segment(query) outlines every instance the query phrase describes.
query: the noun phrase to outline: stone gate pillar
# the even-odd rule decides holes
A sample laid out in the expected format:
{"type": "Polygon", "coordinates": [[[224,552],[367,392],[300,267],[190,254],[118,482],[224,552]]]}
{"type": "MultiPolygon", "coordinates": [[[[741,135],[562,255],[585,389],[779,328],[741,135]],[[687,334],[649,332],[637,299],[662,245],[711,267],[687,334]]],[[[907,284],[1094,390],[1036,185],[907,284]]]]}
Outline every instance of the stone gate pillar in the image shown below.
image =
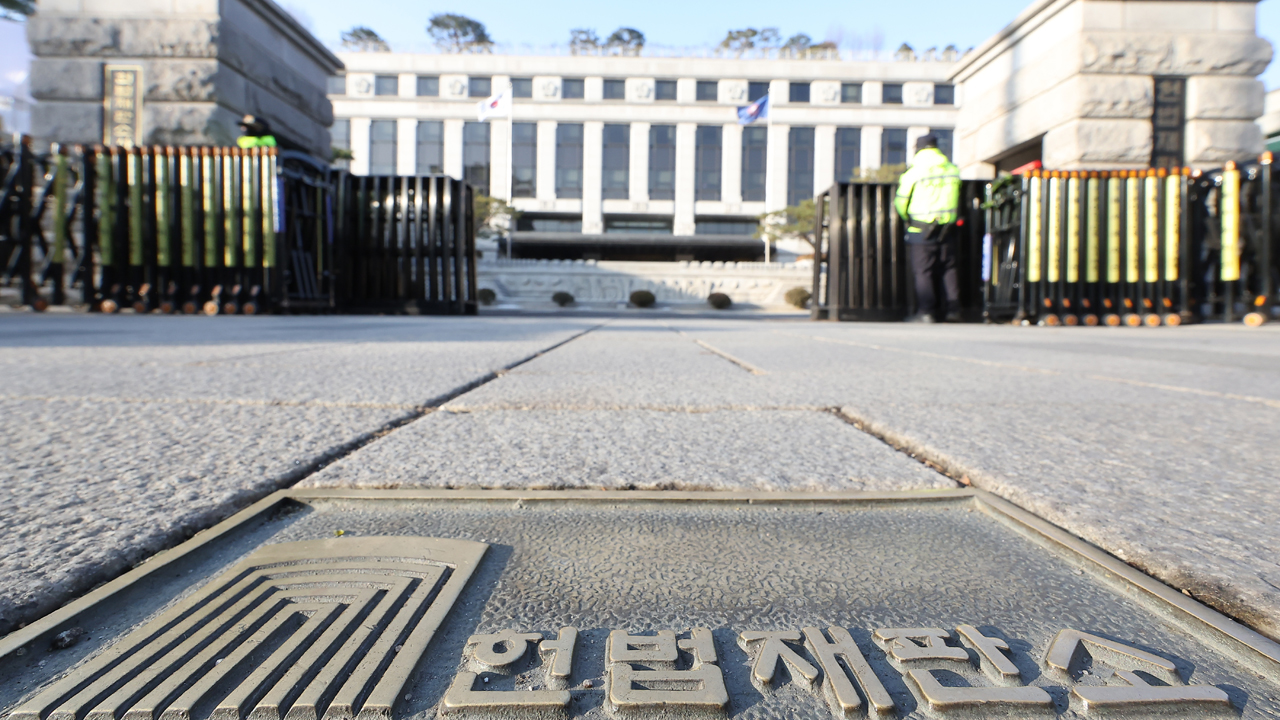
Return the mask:
{"type": "Polygon", "coordinates": [[[1256,35],[1256,0],[1038,0],[1006,28],[960,61],[952,80],[961,85],[964,97],[956,130],[956,159],[967,177],[988,177],[1038,159],[1049,169],[1129,169],[1163,165],[1220,166],[1224,161],[1254,158],[1263,148],[1257,118],[1263,114],[1263,85],[1256,79],[1273,57],[1270,43],[1256,35]]]}
{"type": "MultiPolygon", "coordinates": [[[[37,102],[32,117],[33,133],[43,142],[101,143],[109,129],[103,117],[129,110],[121,85],[111,108],[103,107],[114,82],[127,83],[130,73],[107,76],[108,67],[139,70],[141,104],[136,119],[140,141],[145,144],[233,145],[241,116],[247,113],[266,118],[282,144],[329,158],[332,107],[326,96],[326,78],[342,69],[342,63],[291,16],[270,0],[175,0],[161,3],[112,0],[40,0],[37,12],[26,26],[32,51],[31,92],[37,102]]],[[[122,138],[129,115],[121,114],[119,131],[122,138]]]]}

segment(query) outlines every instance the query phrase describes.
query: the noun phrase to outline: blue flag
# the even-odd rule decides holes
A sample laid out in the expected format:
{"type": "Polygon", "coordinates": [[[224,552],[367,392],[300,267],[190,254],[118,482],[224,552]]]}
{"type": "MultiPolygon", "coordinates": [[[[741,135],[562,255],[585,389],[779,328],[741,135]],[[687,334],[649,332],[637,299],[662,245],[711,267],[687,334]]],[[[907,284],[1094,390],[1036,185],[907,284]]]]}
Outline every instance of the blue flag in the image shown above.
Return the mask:
{"type": "Polygon", "coordinates": [[[745,125],[750,124],[758,120],[767,118],[769,111],[769,95],[767,94],[748,106],[738,107],[737,111],[740,124],[745,125]]]}

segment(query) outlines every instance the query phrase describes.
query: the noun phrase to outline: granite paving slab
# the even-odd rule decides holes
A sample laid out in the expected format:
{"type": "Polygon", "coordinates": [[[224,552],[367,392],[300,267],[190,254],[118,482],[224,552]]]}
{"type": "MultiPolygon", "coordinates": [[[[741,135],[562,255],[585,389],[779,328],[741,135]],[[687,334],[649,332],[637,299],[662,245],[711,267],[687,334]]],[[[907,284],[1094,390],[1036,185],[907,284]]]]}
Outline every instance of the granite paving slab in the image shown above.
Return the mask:
{"type": "Polygon", "coordinates": [[[306,479],[300,486],[382,488],[432,487],[732,490],[908,490],[956,487],[954,482],[824,411],[697,410],[535,410],[438,411],[410,424],[306,479]]]}
{"type": "Polygon", "coordinates": [[[0,587],[0,635],[31,620],[275,490],[290,484],[326,457],[371,434],[405,412],[383,409],[120,403],[0,400],[5,442],[0,445],[0,587]]]}
{"type": "Polygon", "coordinates": [[[1280,638],[1280,498],[1274,478],[1280,477],[1280,408],[1274,394],[1280,333],[1226,327],[1179,328],[1168,333],[1080,329],[1046,332],[1036,328],[927,328],[816,324],[781,332],[684,323],[683,330],[768,371],[788,393],[776,402],[841,404],[849,418],[983,488],[992,490],[1267,634],[1280,638]]]}
{"type": "Polygon", "coordinates": [[[12,397],[72,397],[179,400],[408,406],[429,405],[466,388],[485,377],[599,324],[600,320],[495,318],[207,317],[93,317],[65,316],[0,316],[0,375],[12,379],[3,394],[12,397]]]}

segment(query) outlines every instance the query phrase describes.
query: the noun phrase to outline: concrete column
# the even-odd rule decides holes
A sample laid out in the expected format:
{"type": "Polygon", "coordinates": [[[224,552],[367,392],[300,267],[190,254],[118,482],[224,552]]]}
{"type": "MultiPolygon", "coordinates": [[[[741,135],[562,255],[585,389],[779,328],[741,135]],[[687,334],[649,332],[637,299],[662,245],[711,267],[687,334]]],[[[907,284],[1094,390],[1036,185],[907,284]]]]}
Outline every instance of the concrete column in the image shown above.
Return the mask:
{"type": "Polygon", "coordinates": [[[836,127],[832,125],[817,125],[815,129],[814,195],[829,188],[836,180],[835,175],[835,145],[836,127]]]}
{"type": "Polygon", "coordinates": [[[511,123],[507,118],[499,119],[489,120],[490,130],[490,196],[507,199],[509,194],[510,178],[510,151],[509,134],[511,130],[511,123]]]}
{"type": "Polygon", "coordinates": [[[629,168],[629,192],[630,200],[634,202],[648,202],[649,144],[650,123],[632,123],[630,127],[629,168]]]}
{"type": "Polygon", "coordinates": [[[584,102],[598,102],[603,100],[603,77],[584,77],[584,102]]]}
{"type": "Polygon", "coordinates": [[[351,118],[350,123],[350,145],[353,156],[351,163],[351,173],[357,175],[368,175],[370,158],[370,138],[371,118],[351,118]]]}
{"type": "Polygon", "coordinates": [[[677,81],[677,103],[681,104],[692,103],[696,102],[696,78],[679,78],[677,81]]]}
{"type": "Polygon", "coordinates": [[[728,205],[736,205],[742,203],[741,180],[742,156],[742,126],[736,122],[723,125],[722,133],[722,202],[728,205]]]}
{"type": "Polygon", "coordinates": [[[862,105],[871,105],[878,106],[883,104],[883,87],[884,83],[881,81],[864,81],[862,89],[862,105]]]}
{"type": "Polygon", "coordinates": [[[862,169],[877,169],[881,164],[883,126],[864,126],[861,131],[861,137],[860,160],[862,169]]]}
{"type": "Polygon", "coordinates": [[[772,80],[770,83],[770,107],[787,105],[789,102],[789,81],[785,80],[772,80]]]}
{"type": "MultiPolygon", "coordinates": [[[[397,120],[397,143],[396,174],[404,176],[416,175],[417,171],[416,166],[417,120],[402,118],[397,120]]],[[[402,87],[404,82],[402,76],[401,81],[402,87]]]]}
{"type": "Polygon", "coordinates": [[[537,125],[536,170],[537,177],[536,184],[536,195],[538,200],[551,203],[555,198],[555,175],[556,131],[557,123],[553,121],[539,121],[537,125]]]}
{"type": "Polygon", "coordinates": [[[788,143],[790,126],[776,123],[769,127],[767,155],[765,211],[769,212],[785,208],[787,197],[788,143]]]}
{"type": "Polygon", "coordinates": [[[463,159],[462,155],[463,143],[463,129],[464,121],[460,119],[445,119],[443,123],[443,168],[446,175],[460,180],[463,176],[463,159]]]}
{"type": "Polygon", "coordinates": [[[583,123],[583,166],[582,233],[587,234],[603,233],[602,198],[602,148],[603,122],[592,121],[583,123]]]}
{"type": "Polygon", "coordinates": [[[681,123],[676,125],[676,159],[673,230],[675,235],[689,236],[695,234],[695,190],[694,186],[696,165],[695,145],[697,123],[681,123]]]}
{"type": "Polygon", "coordinates": [[[399,97],[406,98],[411,98],[416,97],[417,91],[417,84],[416,80],[417,76],[415,73],[400,73],[398,76],[398,83],[397,88],[399,97]]]}

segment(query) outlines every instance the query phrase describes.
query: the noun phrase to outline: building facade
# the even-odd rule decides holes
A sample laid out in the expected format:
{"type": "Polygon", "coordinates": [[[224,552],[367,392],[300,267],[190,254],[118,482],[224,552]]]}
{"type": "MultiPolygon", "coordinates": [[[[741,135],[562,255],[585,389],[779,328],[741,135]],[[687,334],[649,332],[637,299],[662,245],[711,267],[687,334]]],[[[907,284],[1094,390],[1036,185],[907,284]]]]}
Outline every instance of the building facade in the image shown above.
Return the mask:
{"type": "Polygon", "coordinates": [[[32,53],[30,92],[37,102],[31,118],[32,132],[40,143],[234,145],[241,116],[251,113],[268,121],[282,145],[320,155],[329,153],[332,110],[325,93],[327,78],[343,70],[339,59],[273,0],[158,0],[154,2],[126,2],[119,0],[43,0],[25,26],[32,53]]]}
{"type": "Polygon", "coordinates": [[[757,259],[765,250],[755,235],[759,215],[813,198],[817,192],[860,171],[907,162],[915,139],[933,130],[948,151],[960,97],[947,80],[954,61],[849,62],[833,60],[345,53],[346,73],[331,80],[335,146],[350,149],[352,173],[409,175],[439,172],[467,179],[482,192],[511,201],[520,214],[512,239],[513,256],[645,260],[757,259]],[[514,96],[512,115],[478,122],[478,102],[510,86],[514,96]],[[743,126],[736,110],[767,94],[770,98],[770,119],[743,126]]]}
{"type": "Polygon", "coordinates": [[[1263,114],[1264,86],[1256,79],[1272,60],[1272,45],[1256,34],[1256,0],[1036,0],[1012,23],[955,65],[952,81],[963,87],[967,101],[960,112],[956,135],[957,161],[967,177],[987,178],[1038,160],[1049,169],[1135,169],[1158,166],[1218,167],[1226,161],[1256,158],[1263,147],[1263,134],[1256,120],[1263,114]]]}

